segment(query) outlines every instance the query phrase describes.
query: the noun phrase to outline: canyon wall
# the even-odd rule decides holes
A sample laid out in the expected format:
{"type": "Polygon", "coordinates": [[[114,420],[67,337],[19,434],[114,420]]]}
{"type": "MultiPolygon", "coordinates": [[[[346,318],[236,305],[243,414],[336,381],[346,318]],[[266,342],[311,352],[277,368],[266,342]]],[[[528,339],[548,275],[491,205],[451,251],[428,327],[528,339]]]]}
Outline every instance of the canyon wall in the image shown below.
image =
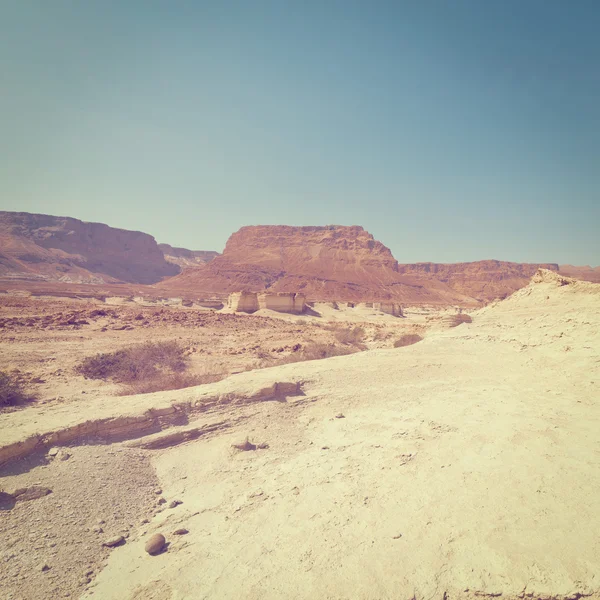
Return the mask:
{"type": "Polygon", "coordinates": [[[145,233],[114,228],[98,223],[89,223],[67,217],[57,217],[45,215],[1,211],[0,216],[0,276],[4,279],[16,279],[36,281],[58,281],[66,283],[104,283],[119,282],[153,284],[166,277],[175,275],[180,271],[179,267],[166,261],[154,238],[145,233]]]}

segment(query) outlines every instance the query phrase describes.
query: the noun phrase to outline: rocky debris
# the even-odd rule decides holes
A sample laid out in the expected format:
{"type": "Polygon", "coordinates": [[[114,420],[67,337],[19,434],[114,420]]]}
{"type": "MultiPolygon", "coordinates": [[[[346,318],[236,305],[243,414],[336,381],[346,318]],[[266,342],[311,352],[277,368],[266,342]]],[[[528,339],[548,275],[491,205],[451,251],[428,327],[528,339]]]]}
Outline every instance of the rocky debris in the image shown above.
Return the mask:
{"type": "Polygon", "coordinates": [[[341,419],[345,418],[345,415],[343,413],[339,413],[335,415],[336,420],[337,419],[341,419]]]}
{"type": "Polygon", "coordinates": [[[177,499],[173,500],[169,503],[168,508],[172,509],[180,505],[183,502],[180,500],[177,499]]]}
{"type": "Polygon", "coordinates": [[[261,443],[255,444],[249,441],[248,437],[244,442],[237,444],[232,444],[232,448],[239,451],[251,451],[264,449],[268,449],[269,447],[268,443],[261,443]]]}
{"type": "Polygon", "coordinates": [[[161,533],[156,533],[149,538],[146,542],[144,547],[146,552],[151,555],[156,555],[160,553],[164,549],[166,542],[165,538],[161,533]]]}
{"type": "Polygon", "coordinates": [[[185,535],[189,533],[189,531],[188,530],[184,528],[181,528],[174,531],[173,530],[173,535],[185,535]]]}
{"type": "Polygon", "coordinates": [[[78,446],[75,460],[66,461],[52,460],[46,464],[38,464],[39,456],[21,459],[15,469],[5,466],[1,470],[2,485],[13,489],[52,488],[52,492],[32,502],[16,502],[12,495],[0,494],[0,517],[3,545],[0,555],[0,597],[33,600],[68,597],[77,599],[116,548],[102,545],[102,540],[121,537],[126,538],[125,530],[131,531],[132,540],[137,540],[134,525],[151,514],[152,505],[157,500],[153,492],[158,483],[147,456],[135,449],[115,453],[110,446],[78,446]],[[49,569],[41,570],[44,564],[49,569]],[[2,501],[4,496],[10,503],[2,501]]]}

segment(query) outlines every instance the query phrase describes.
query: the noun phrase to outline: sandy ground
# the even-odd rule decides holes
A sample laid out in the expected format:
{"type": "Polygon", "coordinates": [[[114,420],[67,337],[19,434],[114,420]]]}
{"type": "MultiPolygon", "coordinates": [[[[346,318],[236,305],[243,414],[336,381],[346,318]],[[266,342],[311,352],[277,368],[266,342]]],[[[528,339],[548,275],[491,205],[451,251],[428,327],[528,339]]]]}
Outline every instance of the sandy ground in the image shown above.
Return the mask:
{"type": "Polygon", "coordinates": [[[120,299],[111,304],[82,300],[12,296],[0,294],[0,364],[3,370],[18,369],[40,402],[46,404],[80,402],[89,398],[119,393],[121,387],[109,381],[88,380],[74,370],[84,357],[116,350],[149,341],[174,340],[186,348],[190,359],[190,374],[222,376],[277,364],[302,347],[314,342],[344,346],[336,341],[335,334],[338,329],[361,326],[365,329],[365,348],[392,347],[394,340],[404,333],[417,332],[424,334],[431,325],[425,317],[439,314],[434,311],[409,311],[406,318],[398,318],[365,308],[348,309],[345,305],[336,310],[325,303],[317,305],[312,315],[287,315],[268,310],[262,310],[252,315],[183,307],[179,305],[165,306],[140,305],[120,299]]]}
{"type": "MultiPolygon", "coordinates": [[[[560,277],[548,274],[506,300],[473,314],[473,323],[433,332],[413,347],[380,350],[238,374],[226,381],[188,390],[120,399],[112,414],[139,414],[168,405],[206,407],[202,413],[191,413],[182,427],[172,426],[155,437],[217,421],[228,426],[188,442],[164,448],[140,450],[145,437],[113,444],[109,448],[140,451],[150,460],[165,498],[178,498],[183,504],[155,514],[150,523],[133,530],[131,540],[112,550],[107,565],[87,586],[83,598],[121,599],[272,598],[433,598],[518,597],[574,599],[600,596],[600,286],[579,281],[561,285],[560,277]],[[303,394],[258,401],[250,390],[275,382],[299,382],[303,394]],[[156,531],[164,534],[170,546],[154,558],[144,552],[144,540],[156,531]],[[247,438],[268,448],[240,453],[231,446],[247,438]],[[254,401],[241,405],[233,400],[233,391],[254,401]],[[172,534],[180,527],[190,531],[186,536],[172,534]]],[[[39,406],[0,416],[4,444],[44,431],[106,417],[111,407],[109,398],[88,398],[85,404],[39,406]]],[[[26,473],[39,479],[37,466],[26,473]]]]}

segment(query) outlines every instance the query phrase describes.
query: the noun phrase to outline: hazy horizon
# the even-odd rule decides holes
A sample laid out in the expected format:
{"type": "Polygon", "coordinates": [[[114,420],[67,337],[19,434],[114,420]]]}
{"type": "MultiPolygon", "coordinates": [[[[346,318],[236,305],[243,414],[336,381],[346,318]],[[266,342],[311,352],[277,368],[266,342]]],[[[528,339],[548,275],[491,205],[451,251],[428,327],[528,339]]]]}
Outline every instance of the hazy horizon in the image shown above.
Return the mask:
{"type": "Polygon", "coordinates": [[[600,262],[600,36],[600,5],[589,0],[568,4],[559,1],[491,2],[426,0],[420,3],[331,1],[284,5],[276,2],[85,2],[0,1],[0,73],[4,82],[0,105],[0,209],[66,216],[149,233],[160,243],[197,250],[222,250],[229,235],[244,225],[360,225],[390,249],[398,262],[465,262],[488,259],[598,266],[600,262]]]}

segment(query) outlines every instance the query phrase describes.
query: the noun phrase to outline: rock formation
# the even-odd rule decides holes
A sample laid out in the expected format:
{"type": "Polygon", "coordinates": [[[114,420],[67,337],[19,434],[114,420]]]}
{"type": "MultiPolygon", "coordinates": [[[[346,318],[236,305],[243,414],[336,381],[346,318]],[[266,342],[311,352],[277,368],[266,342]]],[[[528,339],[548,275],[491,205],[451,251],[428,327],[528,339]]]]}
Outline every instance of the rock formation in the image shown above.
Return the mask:
{"type": "MultiPolygon", "coordinates": [[[[143,291],[139,287],[122,291],[127,294],[164,297],[178,297],[196,301],[200,298],[224,299],[228,294],[242,290],[258,293],[279,294],[302,294],[312,301],[369,302],[380,303],[384,312],[395,311],[390,305],[450,305],[477,306],[492,300],[505,297],[526,285],[538,267],[559,271],[557,264],[521,264],[494,260],[449,264],[429,263],[399,264],[388,249],[360,226],[291,227],[287,226],[258,226],[244,227],[230,237],[223,254],[207,251],[193,251],[164,244],[158,245],[153,237],[144,233],[113,228],[100,223],[86,223],[73,218],[0,211],[0,279],[6,288],[26,289],[32,292],[49,294],[69,288],[74,295],[88,294],[91,287],[103,295],[114,295],[108,288],[118,283],[128,285],[151,284],[143,291]]],[[[560,274],[600,282],[600,268],[561,265],[560,274]]],[[[288,302],[274,299],[270,302],[288,302]]]]}
{"type": "Polygon", "coordinates": [[[163,253],[165,259],[169,262],[177,265],[183,269],[192,266],[208,263],[219,255],[219,253],[214,251],[195,251],[177,247],[173,247],[168,244],[157,244],[163,253]]]}
{"type": "Polygon", "coordinates": [[[228,308],[234,311],[239,312],[253,313],[260,309],[268,309],[283,313],[300,314],[304,312],[305,304],[305,298],[302,294],[294,293],[274,293],[236,292],[229,295],[227,304],[228,308]]]}
{"type": "Polygon", "coordinates": [[[159,284],[179,295],[193,290],[199,293],[232,293],[241,289],[258,292],[300,292],[312,300],[329,301],[363,301],[428,303],[437,304],[466,303],[477,304],[471,298],[456,292],[447,286],[434,281],[427,284],[398,272],[398,264],[387,247],[374,239],[372,235],[359,226],[292,227],[288,226],[253,226],[242,228],[230,237],[223,253],[206,265],[190,268],[178,276],[159,284]]]}
{"type": "Polygon", "coordinates": [[[401,305],[393,303],[385,302],[373,302],[373,308],[381,312],[389,314],[393,316],[403,316],[403,311],[401,305]]]}
{"type": "Polygon", "coordinates": [[[180,267],[167,262],[153,237],[144,233],[113,228],[103,224],[83,222],[74,218],[1,211],[0,216],[0,276],[4,279],[14,279],[46,281],[57,281],[69,283],[96,283],[121,282],[151,284],[178,273],[180,267]]]}
{"type": "Polygon", "coordinates": [[[240,312],[253,313],[259,309],[257,294],[253,292],[236,292],[229,295],[227,303],[228,308],[236,312],[240,312]]]}
{"type": "Polygon", "coordinates": [[[300,314],[304,312],[305,304],[305,298],[304,294],[281,292],[279,293],[261,293],[257,296],[260,309],[270,309],[278,312],[300,314]]]}

